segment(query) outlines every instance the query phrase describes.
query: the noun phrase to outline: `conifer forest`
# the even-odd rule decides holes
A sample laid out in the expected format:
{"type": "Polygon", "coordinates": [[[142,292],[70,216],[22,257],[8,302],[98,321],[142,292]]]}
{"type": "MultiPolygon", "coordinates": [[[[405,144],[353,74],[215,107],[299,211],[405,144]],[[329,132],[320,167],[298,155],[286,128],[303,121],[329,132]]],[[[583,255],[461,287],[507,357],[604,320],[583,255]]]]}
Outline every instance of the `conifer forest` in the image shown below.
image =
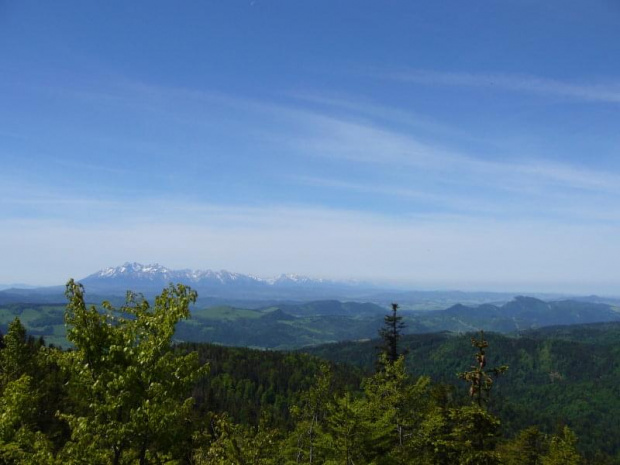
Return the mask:
{"type": "MultiPolygon", "coordinates": [[[[85,304],[83,286],[70,280],[65,290],[68,302],[64,316],[71,348],[64,350],[28,335],[18,318],[13,321],[2,338],[0,354],[0,462],[8,464],[346,464],[555,464],[618,463],[617,416],[605,436],[588,438],[587,424],[576,422],[582,439],[576,434],[574,426],[564,420],[572,415],[546,416],[542,407],[537,415],[521,415],[533,397],[542,395],[533,388],[542,382],[534,377],[519,387],[510,373],[525,369],[508,347],[508,338],[482,332],[462,336],[426,335],[415,344],[401,333],[404,326],[396,303],[386,315],[378,339],[364,344],[344,343],[319,346],[307,353],[252,350],[199,343],[176,343],[174,337],[176,323],[190,317],[190,308],[198,295],[188,287],[170,285],[150,303],[140,295],[128,294],[126,303],[118,308],[105,301],[99,306],[85,304]],[[463,368],[449,379],[442,374],[441,364],[463,368]],[[433,346],[443,349],[443,362],[434,362],[433,346]],[[499,354],[506,354],[506,360],[497,362],[499,354]]],[[[573,383],[579,389],[589,390],[593,402],[605,402],[591,373],[589,383],[573,383]]],[[[584,361],[579,370],[589,370],[587,354],[573,354],[584,361]]],[[[610,409],[617,409],[617,398],[608,399],[610,409]]],[[[517,352],[527,352],[516,339],[517,352]]],[[[561,379],[546,385],[559,386],[561,379]]]]}

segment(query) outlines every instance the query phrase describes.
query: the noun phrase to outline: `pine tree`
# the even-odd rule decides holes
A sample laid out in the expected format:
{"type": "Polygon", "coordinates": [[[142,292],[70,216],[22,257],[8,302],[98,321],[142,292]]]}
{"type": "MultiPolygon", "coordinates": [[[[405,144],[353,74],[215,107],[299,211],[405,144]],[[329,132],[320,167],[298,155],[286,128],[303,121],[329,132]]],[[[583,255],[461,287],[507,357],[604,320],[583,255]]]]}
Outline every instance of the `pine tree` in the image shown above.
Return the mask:
{"type": "Polygon", "coordinates": [[[386,354],[388,364],[389,363],[393,363],[397,361],[399,357],[399,342],[402,335],[402,332],[406,325],[403,321],[403,317],[397,314],[399,307],[398,303],[392,303],[391,306],[392,312],[384,317],[384,326],[379,331],[379,336],[383,339],[382,352],[386,354]]]}

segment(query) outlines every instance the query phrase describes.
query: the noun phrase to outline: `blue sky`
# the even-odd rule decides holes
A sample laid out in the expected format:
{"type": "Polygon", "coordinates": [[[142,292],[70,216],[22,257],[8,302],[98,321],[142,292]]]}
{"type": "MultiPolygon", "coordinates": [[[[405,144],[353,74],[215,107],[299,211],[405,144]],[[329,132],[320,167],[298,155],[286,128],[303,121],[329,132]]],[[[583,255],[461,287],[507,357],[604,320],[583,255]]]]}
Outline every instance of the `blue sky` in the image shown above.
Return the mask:
{"type": "Polygon", "coordinates": [[[613,0],[535,2],[527,0],[466,2],[354,1],[84,1],[38,2],[0,2],[0,283],[58,284],[125,261],[157,262],[172,268],[223,269],[266,276],[287,272],[334,278],[351,278],[405,284],[415,288],[455,288],[619,294],[620,217],[620,5],[613,0]]]}

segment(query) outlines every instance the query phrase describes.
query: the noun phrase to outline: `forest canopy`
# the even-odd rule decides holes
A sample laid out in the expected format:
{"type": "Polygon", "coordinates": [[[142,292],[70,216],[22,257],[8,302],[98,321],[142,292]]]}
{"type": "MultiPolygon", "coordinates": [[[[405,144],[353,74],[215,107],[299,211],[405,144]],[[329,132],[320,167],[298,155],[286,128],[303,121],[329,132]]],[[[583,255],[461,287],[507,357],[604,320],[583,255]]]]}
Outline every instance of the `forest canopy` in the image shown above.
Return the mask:
{"type": "MultiPolygon", "coordinates": [[[[67,285],[65,319],[72,348],[66,351],[29,336],[17,318],[2,338],[0,354],[0,459],[1,463],[178,464],[276,464],[308,463],[345,464],[518,464],[576,464],[585,462],[577,449],[577,438],[569,427],[563,425],[550,435],[533,426],[510,438],[502,435],[501,422],[476,395],[464,401],[449,386],[432,382],[428,376],[412,377],[406,369],[405,356],[398,349],[400,327],[396,309],[386,318],[385,349],[378,355],[377,372],[366,374],[305,355],[226,349],[213,350],[206,361],[202,355],[205,346],[174,343],[175,325],[188,317],[197,293],[182,285],[169,286],[150,303],[139,295],[128,293],[125,304],[117,308],[105,301],[99,307],[85,304],[83,287],[71,280],[67,285]],[[255,399],[255,408],[247,407],[247,399],[255,399]]],[[[478,350],[467,353],[475,369],[462,375],[476,394],[476,388],[492,391],[485,378],[491,375],[480,354],[493,348],[482,338],[473,342],[478,350]]]]}

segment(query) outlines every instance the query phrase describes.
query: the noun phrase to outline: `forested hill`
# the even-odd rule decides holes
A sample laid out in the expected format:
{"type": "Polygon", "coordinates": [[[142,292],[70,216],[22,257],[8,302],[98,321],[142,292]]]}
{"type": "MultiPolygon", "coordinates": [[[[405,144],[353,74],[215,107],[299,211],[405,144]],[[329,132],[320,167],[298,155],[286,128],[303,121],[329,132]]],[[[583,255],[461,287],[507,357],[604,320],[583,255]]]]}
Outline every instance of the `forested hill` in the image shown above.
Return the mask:
{"type": "MultiPolygon", "coordinates": [[[[232,347],[203,343],[184,343],[177,347],[184,352],[196,352],[201,363],[209,365],[209,376],[203,377],[195,386],[193,394],[199,409],[228,415],[236,421],[245,424],[258,425],[261,415],[266,415],[281,428],[289,428],[293,423],[289,408],[300,402],[304,393],[313,387],[321,371],[321,367],[326,363],[324,359],[306,354],[232,347]]],[[[359,391],[363,376],[369,374],[360,368],[350,364],[342,364],[330,363],[333,380],[333,388],[340,393],[346,390],[352,392],[359,391]]]]}
{"type": "Polygon", "coordinates": [[[571,300],[545,301],[531,297],[520,296],[502,305],[484,304],[477,306],[469,306],[458,304],[444,310],[429,312],[413,312],[408,314],[410,325],[409,332],[422,332],[430,330],[443,331],[470,331],[480,329],[498,332],[507,333],[554,325],[570,325],[591,323],[620,321],[620,314],[615,307],[609,304],[571,300]]]}
{"type": "MultiPolygon", "coordinates": [[[[285,302],[274,303],[256,308],[245,308],[229,305],[222,305],[206,307],[193,306],[190,319],[181,322],[176,329],[176,340],[196,342],[209,342],[235,346],[288,350],[331,342],[375,338],[387,309],[372,303],[324,300],[297,303],[285,302]]],[[[456,305],[444,310],[402,312],[406,324],[405,333],[423,333],[444,331],[465,332],[481,329],[506,333],[517,332],[550,325],[620,321],[620,315],[613,306],[607,304],[567,300],[547,302],[530,297],[519,297],[501,306],[489,304],[477,306],[456,305]]],[[[0,305],[0,331],[6,331],[8,324],[18,316],[31,334],[44,337],[51,343],[67,346],[63,316],[65,305],[21,303],[0,305]]]]}
{"type": "MultiPolygon", "coordinates": [[[[561,423],[566,423],[577,432],[583,449],[593,455],[598,449],[613,454],[620,453],[620,364],[620,323],[556,327],[528,332],[519,338],[490,333],[485,335],[489,342],[488,365],[506,364],[510,369],[496,382],[491,407],[501,419],[507,434],[535,424],[549,431],[561,423]]],[[[472,353],[469,334],[456,335],[445,332],[419,335],[404,335],[401,340],[402,350],[407,351],[406,362],[407,368],[414,376],[429,375],[435,381],[461,385],[455,374],[469,369],[469,357],[472,353]]],[[[303,349],[307,353],[336,362],[353,364],[365,370],[373,370],[376,358],[378,340],[360,342],[344,342],[303,349]]]]}
{"type": "MultiPolygon", "coordinates": [[[[0,344],[0,463],[49,464],[82,463],[84,456],[93,464],[241,464],[277,465],[295,463],[397,464],[523,464],[524,454],[543,465],[583,465],[577,447],[595,464],[618,463],[619,372],[617,344],[531,337],[510,338],[493,334],[474,342],[487,350],[488,367],[475,358],[471,338],[443,333],[401,336],[397,349],[409,351],[404,359],[385,349],[380,357],[375,350],[379,341],[334,344],[313,349],[314,355],[265,351],[197,344],[173,345],[174,326],[190,316],[189,308],[197,294],[181,285],[165,289],[152,306],[142,298],[130,299],[122,308],[86,306],[82,287],[70,281],[68,286],[69,304],[64,313],[67,337],[74,347],[67,351],[45,345],[41,339],[30,338],[17,318],[11,322],[0,344]],[[467,392],[482,394],[482,381],[497,365],[511,365],[506,374],[495,383],[488,405],[479,397],[469,398],[467,392]],[[348,362],[359,369],[331,362],[321,363],[320,358],[348,362]],[[578,447],[573,431],[581,438],[578,447]]],[[[261,317],[278,316],[282,309],[273,309],[261,317]]],[[[384,344],[391,341],[382,330],[384,344]]],[[[388,328],[389,314],[382,329],[388,328]]]]}
{"type": "Polygon", "coordinates": [[[587,342],[612,346],[620,344],[620,322],[604,322],[600,323],[594,323],[582,325],[564,325],[550,326],[528,331],[522,334],[528,337],[539,339],[546,339],[550,338],[557,339],[561,339],[570,341],[587,342]]]}

